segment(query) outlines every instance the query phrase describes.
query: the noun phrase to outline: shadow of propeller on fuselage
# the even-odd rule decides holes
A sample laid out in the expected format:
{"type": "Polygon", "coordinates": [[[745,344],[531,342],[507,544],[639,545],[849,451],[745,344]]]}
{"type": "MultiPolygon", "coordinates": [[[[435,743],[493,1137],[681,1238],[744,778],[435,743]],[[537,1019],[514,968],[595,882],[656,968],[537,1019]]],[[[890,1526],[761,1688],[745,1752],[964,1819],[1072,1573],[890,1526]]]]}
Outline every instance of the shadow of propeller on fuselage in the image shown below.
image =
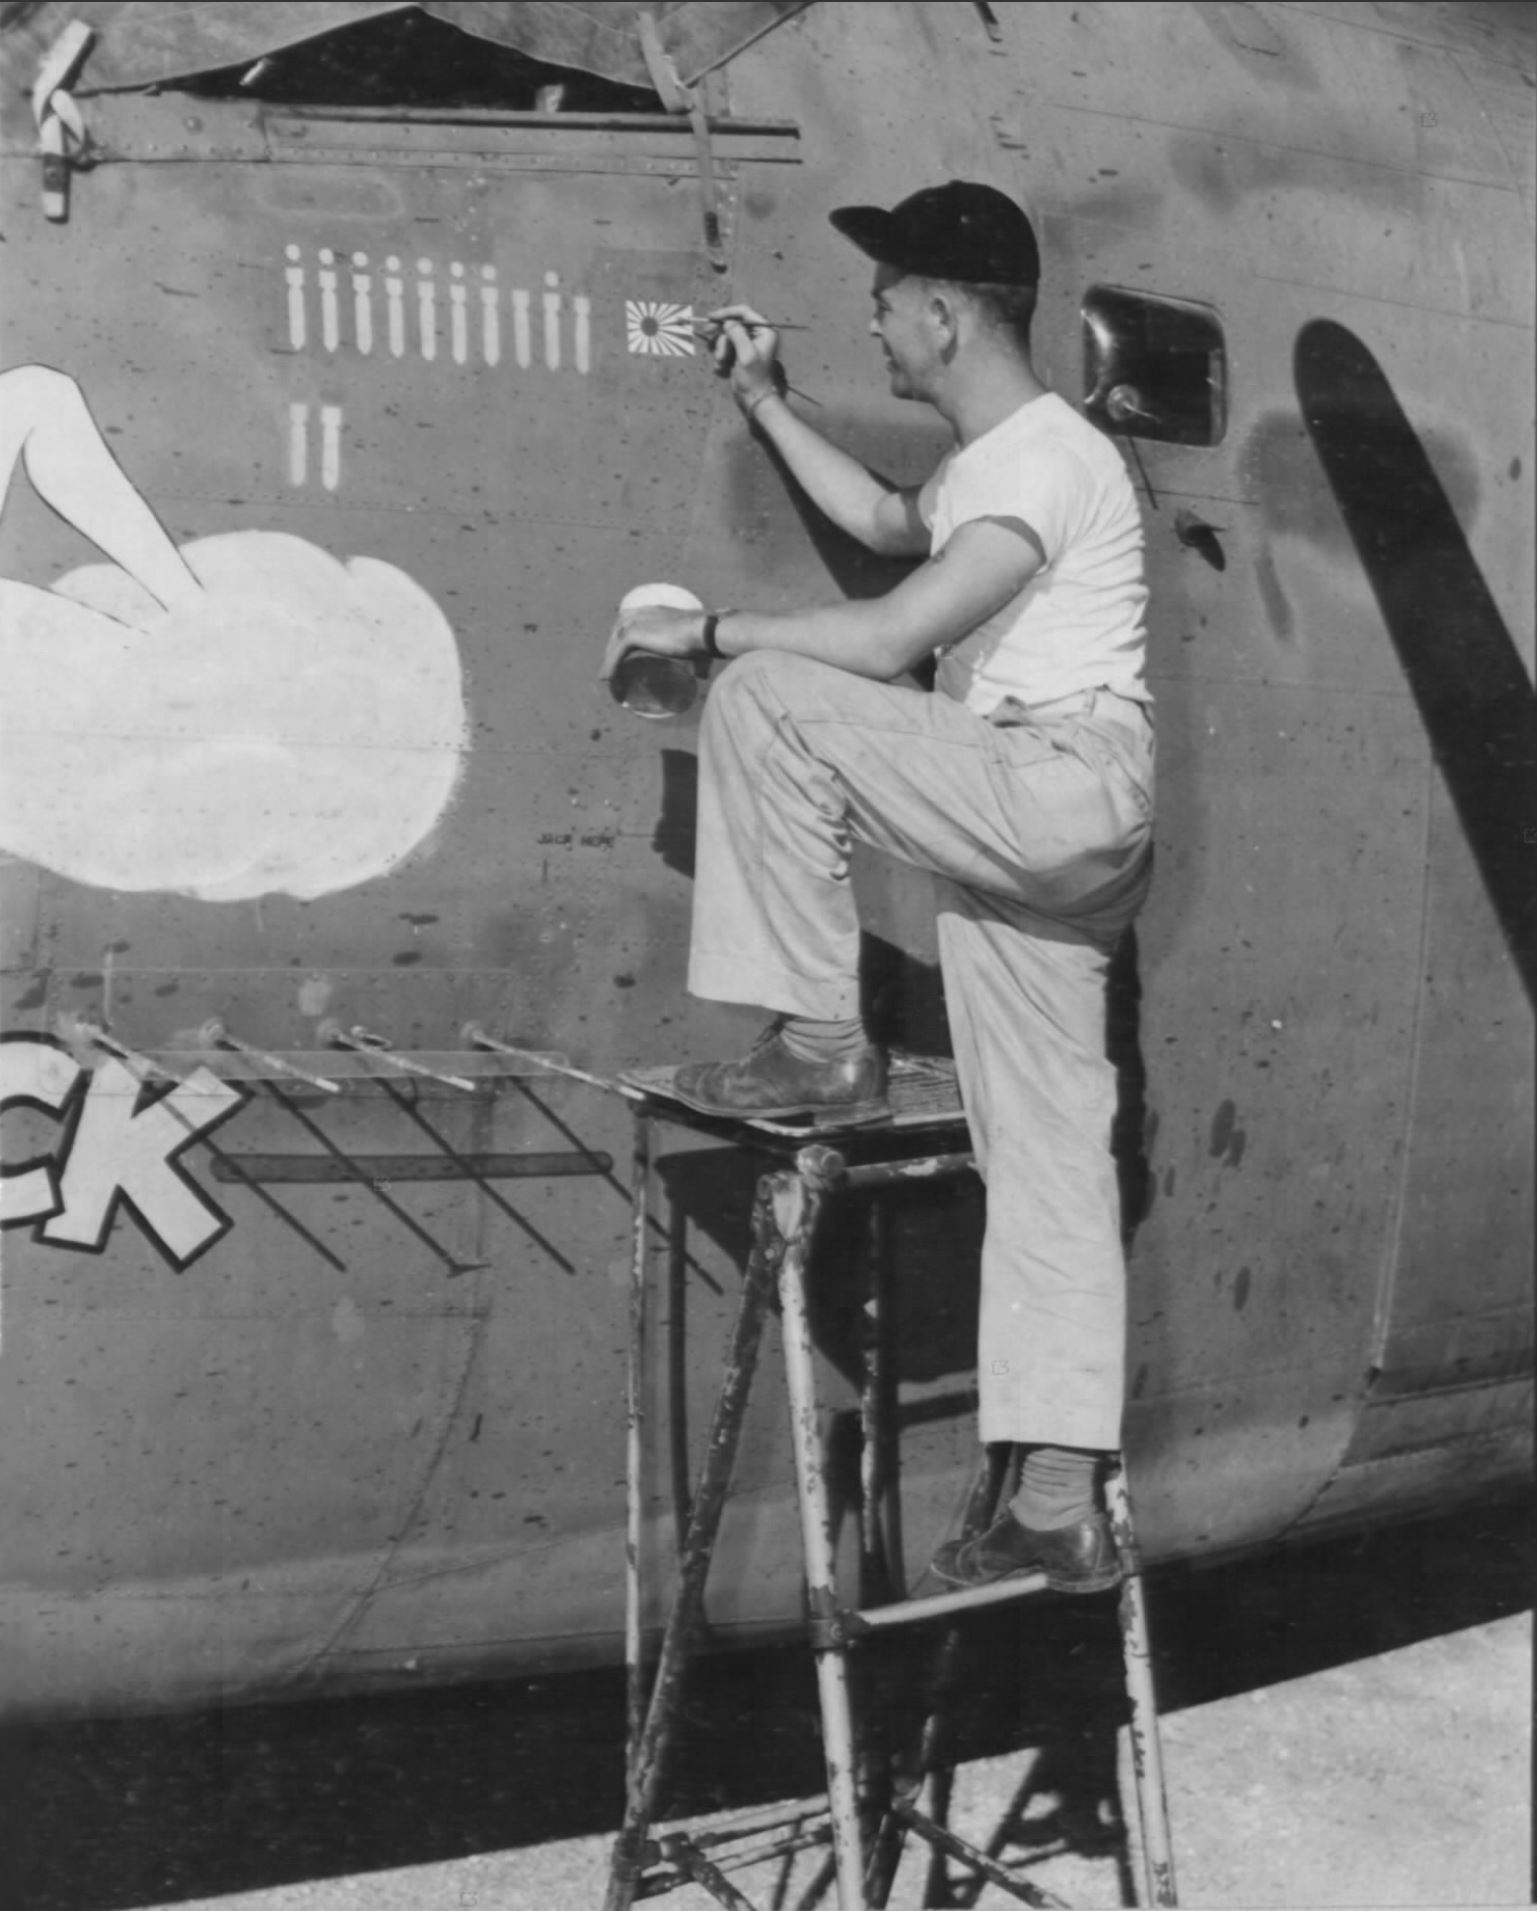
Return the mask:
{"type": "Polygon", "coordinates": [[[1302,416],[1383,617],[1474,859],[1530,999],[1537,1001],[1537,713],[1533,684],[1422,441],[1371,351],[1344,326],[1317,319],[1302,328],[1294,351],[1294,374],[1302,416]]]}

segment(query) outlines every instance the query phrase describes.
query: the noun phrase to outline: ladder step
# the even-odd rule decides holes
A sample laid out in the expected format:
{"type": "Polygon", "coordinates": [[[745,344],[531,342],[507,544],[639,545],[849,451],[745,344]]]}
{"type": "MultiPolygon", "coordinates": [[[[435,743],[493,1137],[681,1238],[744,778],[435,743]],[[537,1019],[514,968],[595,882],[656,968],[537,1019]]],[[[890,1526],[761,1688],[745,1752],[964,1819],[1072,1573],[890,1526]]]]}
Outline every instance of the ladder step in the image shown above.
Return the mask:
{"type": "Polygon", "coordinates": [[[1021,1597],[1049,1590],[1044,1573],[1030,1573],[997,1581],[985,1586],[965,1588],[853,1612],[849,1616],[858,1623],[856,1630],[882,1630],[1002,1603],[1021,1597]]]}
{"type": "MultiPolygon", "coordinates": [[[[641,1703],[642,1549],[633,1537],[626,1572],[626,1651],[631,1708],[625,1817],[614,1847],[604,1911],[621,1911],[688,1881],[704,1887],[718,1904],[754,1911],[725,1874],[831,1844],[819,1885],[836,1877],[840,1905],[864,1905],[871,1889],[882,1903],[903,1828],[1013,1897],[1044,1911],[1066,1911],[1060,1901],[947,1828],[937,1700],[925,1727],[923,1771],[936,1777],[929,1816],[911,1796],[868,1782],[854,1730],[850,1652],[864,1636],[1080,1587],[1053,1587],[1042,1570],[863,1608],[841,1603],[806,1278],[824,1202],[840,1192],[955,1175],[975,1168],[960,1121],[948,1152],[916,1156],[877,1150],[879,1137],[866,1130],[851,1161],[823,1134],[799,1133],[794,1160],[759,1179],[740,1311],[712,1426],[707,1461],[648,1709],[641,1703]],[[807,1809],[770,1807],[709,1831],[651,1834],[663,1754],[674,1730],[684,1656],[698,1620],[719,1517],[747,1406],[759,1327],[774,1284],[778,1287],[807,1591],[807,1630],[814,1655],[827,1775],[826,1804],[807,1809]]],[[[1142,1582],[1124,1472],[1116,1467],[1105,1484],[1120,1573],[1120,1631],[1149,1904],[1177,1905],[1142,1582]]],[[[765,1151],[745,1130],[769,1124],[714,1120],[669,1103],[655,1077],[630,1083],[637,1092],[630,1337],[631,1427],[627,1498],[631,1534],[638,1536],[642,1491],[639,1402],[645,1307],[651,1122],[678,1122],[765,1151]]],[[[867,1350],[859,1423],[870,1453],[881,1451],[887,1368],[867,1350]]],[[[971,1494],[965,1531],[985,1527],[989,1508],[1014,1492],[1008,1470],[990,1463],[971,1494]]],[[[877,1528],[864,1542],[900,1563],[902,1546],[877,1528]]],[[[886,1488],[862,1471],[868,1505],[882,1505],[886,1488]]],[[[956,1672],[942,1663],[938,1684],[954,1688],[956,1672]]],[[[961,1636],[952,1630],[944,1651],[947,1659],[961,1636]]]]}

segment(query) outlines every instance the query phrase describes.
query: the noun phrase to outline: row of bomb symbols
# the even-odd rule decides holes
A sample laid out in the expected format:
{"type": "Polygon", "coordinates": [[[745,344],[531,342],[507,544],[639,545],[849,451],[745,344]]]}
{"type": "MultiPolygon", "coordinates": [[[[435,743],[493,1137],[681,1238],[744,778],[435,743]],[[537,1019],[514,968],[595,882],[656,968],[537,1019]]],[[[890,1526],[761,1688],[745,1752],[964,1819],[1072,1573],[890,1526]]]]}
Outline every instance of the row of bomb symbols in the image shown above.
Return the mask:
{"type": "MultiPolygon", "coordinates": [[[[362,355],[493,366],[506,362],[524,370],[534,367],[588,374],[593,362],[594,312],[590,295],[565,291],[555,271],[547,271],[538,290],[502,284],[496,266],[449,262],[443,273],[431,259],[405,260],[391,253],[376,267],[367,253],[320,248],[309,263],[297,243],[287,245],[285,270],[288,341],[292,351],[338,353],[345,344],[362,355]]],[[[624,301],[626,350],[640,356],[671,357],[692,355],[696,349],[692,306],[653,300],[624,301]]]]}

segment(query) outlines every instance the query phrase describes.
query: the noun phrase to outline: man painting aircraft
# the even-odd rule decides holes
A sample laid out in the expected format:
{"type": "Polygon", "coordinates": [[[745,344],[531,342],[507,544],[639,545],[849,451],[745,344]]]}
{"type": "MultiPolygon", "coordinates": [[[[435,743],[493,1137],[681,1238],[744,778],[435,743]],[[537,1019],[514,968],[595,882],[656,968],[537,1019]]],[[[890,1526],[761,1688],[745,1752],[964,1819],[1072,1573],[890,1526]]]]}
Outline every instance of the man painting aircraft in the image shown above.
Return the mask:
{"type": "Polygon", "coordinates": [[[827,1111],[857,1119],[882,1103],[887,1065],[860,1020],[858,920],[847,865],[854,840],[950,880],[937,930],[960,1088],[988,1196],[979,1337],[980,1439],[1024,1448],[1020,1491],[984,1534],[940,1548],[935,1571],[963,1586],[1037,1570],[1059,1591],[1093,1593],[1114,1584],[1119,1570],[1098,1493],[1105,1457],[1119,1447],[1124,1382],[1125,1270],[1110,1134],[1116,1083],[1105,1053],[1105,982],[1110,955],[1146,895],[1151,873],[1153,734],[1144,667],[1143,535],[1137,504],[1118,451],[1038,379],[1029,346],[1040,260],[1030,220],[1007,196],[985,185],[951,180],[884,208],[843,207],[831,223],[874,261],[872,334],[880,341],[894,396],[930,404],[950,426],[956,443],[922,487],[895,491],[805,423],[782,395],[776,333],[748,306],[723,308],[716,357],[744,414],[823,513],[875,551],[927,560],[886,597],[791,612],[638,610],[622,613],[607,647],[605,677],[628,648],[734,659],[710,693],[701,739],[699,821],[688,988],[704,998],[760,1005],[776,1018],[745,1059],[679,1068],[672,1093],[700,1112],[733,1118],[827,1111]],[[928,657],[938,657],[932,695],[902,679],[928,657]]]}

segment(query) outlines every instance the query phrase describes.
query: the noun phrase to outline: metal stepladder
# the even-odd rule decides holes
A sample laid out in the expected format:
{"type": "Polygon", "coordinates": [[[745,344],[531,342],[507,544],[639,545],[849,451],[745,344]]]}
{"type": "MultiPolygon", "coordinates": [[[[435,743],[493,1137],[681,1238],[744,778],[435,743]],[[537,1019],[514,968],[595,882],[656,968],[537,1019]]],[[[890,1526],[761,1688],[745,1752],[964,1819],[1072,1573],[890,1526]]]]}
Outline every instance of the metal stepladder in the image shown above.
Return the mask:
{"type": "MultiPolygon", "coordinates": [[[[893,1387],[879,1278],[872,1297],[861,1403],[861,1535],[865,1556],[895,1562],[896,1599],[852,1609],[840,1600],[805,1287],[820,1218],[838,1194],[960,1176],[976,1165],[960,1113],[854,1129],[821,1128],[811,1140],[772,1123],[733,1123],[700,1116],[659,1093],[634,1105],[634,1193],[627,1400],[626,1661],[627,1675],[626,1810],[613,1853],[604,1911],[629,1911],[634,1902],[692,1881],[734,1911],[755,1911],[721,1868],[735,1839],[772,1838],[749,1851],[752,1861],[830,1841],[839,1911],[864,1911],[886,1904],[908,1831],[1028,1904],[1061,1904],[918,1809],[914,1800],[937,1755],[942,1723],[936,1710],[927,1720],[915,1783],[871,1800],[857,1754],[848,1660],[858,1641],[894,1627],[947,1618],[1045,1591],[1044,1576],[1030,1575],[920,1598],[903,1598],[898,1487],[888,1427],[893,1387]],[[687,1658],[702,1618],[705,1586],[751,1389],[764,1319],[778,1291],[812,1649],[814,1653],[827,1773],[827,1824],[808,1834],[803,1812],[782,1843],[771,1842],[776,1825],[757,1823],[740,1832],[652,1836],[665,1757],[679,1710],[687,1658]],[[780,1158],[758,1181],[743,1287],[677,1565],[677,1580],[648,1694],[642,1645],[642,1393],[654,1125],[663,1120],[780,1158]]],[[[1177,1905],[1142,1578],[1124,1472],[1117,1466],[1107,1484],[1107,1502],[1122,1570],[1119,1613],[1147,1903],[1177,1905]]],[[[995,1466],[973,1488],[965,1528],[980,1531],[1011,1488],[995,1466]]],[[[961,1642],[953,1628],[943,1648],[953,1664],[961,1642]]]]}

